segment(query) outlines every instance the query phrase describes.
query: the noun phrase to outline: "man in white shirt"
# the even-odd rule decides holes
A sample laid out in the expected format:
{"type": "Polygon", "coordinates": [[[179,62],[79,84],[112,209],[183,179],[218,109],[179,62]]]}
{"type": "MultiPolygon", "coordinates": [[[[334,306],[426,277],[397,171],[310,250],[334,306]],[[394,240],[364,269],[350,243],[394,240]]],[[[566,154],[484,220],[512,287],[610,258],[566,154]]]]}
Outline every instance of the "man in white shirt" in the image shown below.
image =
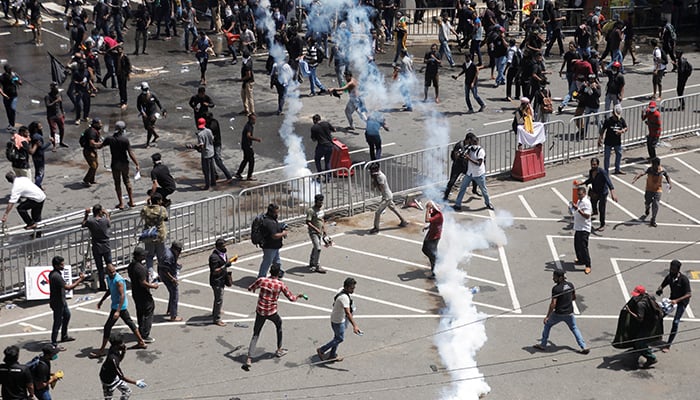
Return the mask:
{"type": "Polygon", "coordinates": [[[470,145],[464,155],[467,166],[464,177],[453,208],[456,211],[461,211],[461,203],[467,189],[472,181],[476,182],[480,189],[485,202],[486,208],[493,211],[495,207],[491,204],[486,184],[485,151],[479,144],[479,140],[477,136],[470,131],[465,138],[470,145]]]}
{"type": "Polygon", "coordinates": [[[352,278],[346,278],[342,289],[335,295],[331,315],[331,324],[334,334],[334,338],[326,344],[321,347],[317,348],[317,353],[321,361],[334,361],[339,362],[344,359],[337,354],[337,349],[340,343],[344,342],[344,335],[347,324],[351,324],[353,328],[353,332],[359,335],[362,333],[355,321],[353,317],[353,302],[350,295],[354,292],[356,281],[352,278]],[[324,354],[330,350],[328,357],[324,354]]]}
{"type": "Polygon", "coordinates": [[[455,66],[452,56],[448,41],[450,33],[457,35],[456,31],[454,29],[451,25],[448,19],[449,15],[446,13],[444,13],[439,24],[439,31],[438,38],[440,43],[440,47],[439,52],[441,59],[444,54],[451,68],[455,66]]]}
{"type": "MultiPolygon", "coordinates": [[[[653,93],[651,99],[661,100],[662,92],[662,80],[666,72],[666,64],[664,61],[663,52],[658,43],[657,39],[653,39],[649,42],[654,48],[652,55],[653,55],[654,68],[652,74],[653,93]],[[658,98],[656,95],[658,87],[658,98]]],[[[669,55],[666,55],[666,62],[669,55]]]]}
{"type": "Polygon", "coordinates": [[[46,195],[38,186],[34,184],[30,178],[21,176],[17,176],[11,171],[6,174],[6,178],[8,182],[12,183],[12,189],[10,198],[5,212],[1,220],[4,224],[10,212],[14,206],[22,199],[21,203],[17,206],[17,210],[26,225],[24,229],[36,229],[37,223],[41,221],[41,215],[46,195]]]}
{"type": "Polygon", "coordinates": [[[386,177],[380,170],[378,163],[372,163],[369,168],[371,175],[372,185],[382,193],[382,199],[377,210],[375,211],[374,224],[373,228],[369,232],[369,234],[375,234],[379,232],[379,224],[381,215],[387,207],[401,220],[399,227],[404,227],[408,226],[408,223],[398,211],[393,202],[393,196],[386,177]]]}
{"type": "Polygon", "coordinates": [[[579,200],[576,204],[570,203],[570,211],[573,215],[574,219],[574,245],[576,257],[575,264],[581,265],[585,265],[585,274],[590,274],[591,270],[591,260],[588,247],[588,242],[592,224],[591,218],[592,212],[592,205],[590,200],[587,196],[587,190],[585,186],[579,186],[577,192],[579,200]]]}

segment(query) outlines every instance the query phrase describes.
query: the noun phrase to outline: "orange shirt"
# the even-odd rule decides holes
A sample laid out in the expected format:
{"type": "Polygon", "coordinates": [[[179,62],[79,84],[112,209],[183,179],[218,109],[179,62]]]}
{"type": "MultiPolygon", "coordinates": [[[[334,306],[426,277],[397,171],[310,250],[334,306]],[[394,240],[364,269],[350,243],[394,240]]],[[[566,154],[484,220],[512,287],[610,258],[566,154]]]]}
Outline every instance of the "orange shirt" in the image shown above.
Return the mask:
{"type": "Polygon", "coordinates": [[[662,192],[662,184],[664,177],[667,177],[667,172],[660,166],[658,171],[654,171],[650,166],[646,172],[647,175],[646,186],[645,190],[648,192],[662,192]]]}

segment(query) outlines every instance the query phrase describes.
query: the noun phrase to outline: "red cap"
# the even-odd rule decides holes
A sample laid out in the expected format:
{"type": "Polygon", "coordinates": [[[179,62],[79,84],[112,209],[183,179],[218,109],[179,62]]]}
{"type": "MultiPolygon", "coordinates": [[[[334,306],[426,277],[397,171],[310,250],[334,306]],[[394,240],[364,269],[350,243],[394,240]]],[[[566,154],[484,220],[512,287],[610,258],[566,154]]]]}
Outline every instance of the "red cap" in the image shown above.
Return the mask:
{"type": "Polygon", "coordinates": [[[646,290],[644,286],[642,285],[637,285],[631,293],[632,296],[635,297],[646,293],[646,290]]]}
{"type": "Polygon", "coordinates": [[[651,102],[650,100],[649,107],[654,107],[654,109],[657,105],[656,102],[652,100],[651,102]]]}
{"type": "Polygon", "coordinates": [[[197,127],[200,129],[204,128],[206,125],[206,120],[203,118],[199,118],[197,121],[197,127]]]}

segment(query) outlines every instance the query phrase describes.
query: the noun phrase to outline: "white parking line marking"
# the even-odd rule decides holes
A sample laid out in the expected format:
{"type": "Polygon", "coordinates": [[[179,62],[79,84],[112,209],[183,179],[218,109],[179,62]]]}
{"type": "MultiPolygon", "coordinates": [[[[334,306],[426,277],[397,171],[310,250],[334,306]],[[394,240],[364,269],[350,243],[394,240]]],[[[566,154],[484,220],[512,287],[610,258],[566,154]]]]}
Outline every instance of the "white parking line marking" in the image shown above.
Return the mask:
{"type": "Polygon", "coordinates": [[[693,191],[684,185],[674,180],[673,182],[673,186],[676,187],[676,186],[679,187],[693,196],[699,199],[700,199],[700,195],[697,193],[693,191]]]}
{"type": "Polygon", "coordinates": [[[35,325],[34,325],[27,323],[22,322],[18,324],[18,325],[26,327],[39,331],[47,331],[48,329],[46,328],[35,325]]]}
{"type": "MultiPolygon", "coordinates": [[[[203,311],[207,311],[212,312],[212,307],[206,307],[185,303],[178,301],[178,307],[183,307],[190,308],[203,311]]],[[[222,310],[222,314],[230,315],[243,318],[250,317],[249,315],[226,311],[222,310]]],[[[168,304],[168,299],[154,298],[154,300],[163,303],[168,304]]]]}
{"type": "MultiPolygon", "coordinates": [[[[382,233],[378,235],[390,238],[415,244],[422,245],[423,241],[420,241],[393,235],[382,233]]],[[[499,260],[497,258],[481,255],[473,253],[470,253],[470,256],[496,262],[499,260]]]]}
{"type": "MultiPolygon", "coordinates": [[[[546,235],[546,239],[551,252],[552,258],[554,261],[558,270],[563,270],[563,264],[559,256],[553,241],[553,236],[549,235],[546,235]]],[[[578,315],[580,312],[577,305],[576,300],[572,301],[574,310],[574,314],[578,315]]],[[[571,237],[566,237],[567,239],[571,239],[571,237]]]]}
{"type": "MultiPolygon", "coordinates": [[[[641,243],[664,244],[687,245],[700,245],[700,241],[686,241],[666,240],[644,239],[617,238],[609,237],[603,237],[591,236],[588,240],[608,241],[612,241],[629,242],[637,244],[641,243]]],[[[564,239],[571,239],[573,236],[557,235],[548,235],[553,238],[564,239]]]]}
{"type": "Polygon", "coordinates": [[[537,218],[537,216],[526,200],[523,195],[518,195],[518,197],[521,202],[523,206],[526,210],[531,218],[537,218]]]}
{"type": "MultiPolygon", "coordinates": [[[[696,224],[700,224],[700,220],[697,219],[675,207],[662,200],[659,203],[670,209],[692,221],[696,223],[696,224]]],[[[639,193],[644,194],[644,191],[629,183],[621,179],[614,175],[613,174],[613,178],[617,181],[622,183],[628,187],[631,188],[639,193]]]]}
{"type": "Polygon", "coordinates": [[[520,314],[522,311],[520,307],[520,304],[515,291],[515,287],[510,270],[510,269],[504,246],[500,245],[498,246],[499,256],[501,262],[507,286],[511,299],[513,306],[513,312],[520,314]]]}
{"type": "MultiPolygon", "coordinates": [[[[564,216],[557,218],[540,217],[536,218],[528,217],[511,217],[512,220],[517,221],[525,221],[548,222],[558,222],[562,223],[566,222],[566,218],[571,219],[571,216],[564,216]]],[[[607,223],[630,225],[647,225],[648,222],[637,220],[632,221],[628,220],[607,220],[607,223]]],[[[700,228],[700,225],[693,224],[671,223],[656,222],[660,226],[678,227],[687,228],[700,228]]],[[[465,215],[474,218],[491,219],[487,216],[472,213],[463,213],[460,215],[465,215]]]]}
{"type": "Polygon", "coordinates": [[[700,170],[697,169],[687,163],[678,157],[674,157],[674,161],[675,160],[682,164],[688,169],[694,172],[699,175],[700,175],[700,170]]]}
{"type": "Polygon", "coordinates": [[[626,214],[631,218],[634,220],[637,220],[638,216],[634,214],[621,205],[619,202],[612,201],[608,201],[608,204],[612,204],[626,214]]]}
{"type": "Polygon", "coordinates": [[[83,307],[77,307],[74,309],[81,311],[94,314],[105,316],[109,316],[110,314],[110,312],[106,312],[101,310],[94,309],[90,309],[83,307]]]}
{"type": "Polygon", "coordinates": [[[616,277],[619,285],[621,289],[624,300],[625,298],[625,303],[629,302],[630,294],[628,291],[621,272],[618,264],[617,259],[611,258],[611,263],[616,277]]]}

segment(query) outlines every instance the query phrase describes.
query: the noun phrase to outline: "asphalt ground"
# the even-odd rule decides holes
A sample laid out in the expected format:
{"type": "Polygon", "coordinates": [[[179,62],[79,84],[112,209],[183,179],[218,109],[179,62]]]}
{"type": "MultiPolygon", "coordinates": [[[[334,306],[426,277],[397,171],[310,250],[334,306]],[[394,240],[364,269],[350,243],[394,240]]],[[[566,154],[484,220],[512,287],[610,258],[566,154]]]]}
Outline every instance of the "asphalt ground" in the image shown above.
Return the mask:
{"type": "MultiPolygon", "coordinates": [[[[609,202],[607,230],[592,234],[590,244],[594,270],[589,276],[573,264],[573,233],[566,209],[573,182],[588,170],[588,159],[547,168],[547,177],[526,183],[491,179],[488,184],[497,212],[486,211],[480,198],[466,198],[463,212],[454,215],[460,223],[479,232],[480,223],[493,218],[512,222],[505,230],[507,242],[477,250],[458,266],[469,276],[463,291],[478,284],[480,291],[473,296],[474,304],[485,319],[486,344],[476,354],[477,367],[491,389],[488,399],[555,399],[564,395],[571,399],[697,399],[694,378],[700,325],[692,298],[671,353],[656,352],[660,362],[650,369],[639,369],[635,354],[611,348],[618,314],[635,285],[642,284],[652,291],[662,281],[671,259],[679,258],[695,292],[700,278],[697,206],[700,193],[700,143],[695,135],[667,142],[659,154],[675,185],[663,196],[656,229],[638,219],[643,210],[643,181],[631,186],[632,175],[644,169],[645,148],[627,149],[624,154],[624,176],[612,176],[620,203],[609,202]],[[579,354],[573,337],[563,324],[553,328],[547,353],[531,347],[539,339],[552,285],[551,269],[563,268],[577,288],[576,317],[585,340],[592,350],[588,356],[579,354]]],[[[448,393],[453,383],[436,350],[439,318],[449,318],[433,281],[427,280],[427,261],[421,253],[423,212],[413,207],[400,210],[411,223],[408,228],[397,228],[398,220],[388,212],[383,217],[379,235],[368,235],[373,213],[333,221],[328,229],[336,244],[320,254],[327,275],[309,273],[306,266],[311,246],[304,229],[296,228],[281,251],[286,274],[284,279],[294,293],[306,292],[309,301],[280,301],[280,314],[284,321],[284,346],[291,351],[283,358],[275,358],[275,333],[269,322],[263,329],[251,372],[241,370],[251,335],[256,296],[245,290],[256,274],[262,253],[248,242],[228,245],[229,252],[241,256],[234,268],[234,286],[225,290],[224,309],[225,328],[210,325],[212,296],[206,266],[208,251],[184,257],[180,297],[181,323],[164,322],[167,293],[162,287],[153,292],[156,299],[155,342],[145,350],[129,350],[122,365],[126,375],[147,380],[148,389],[135,389],[134,398],[159,399],[310,399],[314,398],[361,399],[437,399],[448,393]],[[343,362],[321,363],[314,350],[332,337],[328,321],[333,295],[348,275],[358,280],[355,299],[357,321],[364,334],[360,337],[348,332],[338,352],[346,358],[343,362]]],[[[53,392],[54,398],[98,399],[101,393],[97,374],[101,361],[86,358],[99,345],[106,312],[95,309],[96,293],[80,288],[69,302],[73,314],[69,331],[78,340],[67,344],[52,368],[65,370],[66,375],[53,392]]],[[[47,304],[17,301],[15,308],[0,310],[0,345],[18,344],[22,349],[21,360],[28,361],[50,337],[51,315],[47,304]]]]}

